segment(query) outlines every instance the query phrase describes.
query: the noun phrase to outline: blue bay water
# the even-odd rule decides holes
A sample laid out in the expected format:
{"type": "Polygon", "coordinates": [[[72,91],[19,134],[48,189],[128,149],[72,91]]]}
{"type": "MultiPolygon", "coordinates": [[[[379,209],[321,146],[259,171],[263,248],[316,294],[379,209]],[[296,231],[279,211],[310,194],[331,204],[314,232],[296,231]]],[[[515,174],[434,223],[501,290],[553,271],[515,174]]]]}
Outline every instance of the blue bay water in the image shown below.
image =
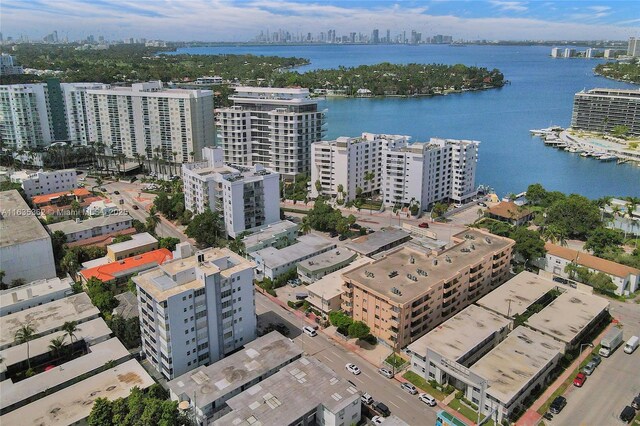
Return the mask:
{"type": "Polygon", "coordinates": [[[365,131],[411,135],[413,141],[423,141],[431,137],[461,138],[481,141],[476,183],[490,185],[500,195],[525,190],[529,184],[539,182],[548,189],[580,194],[593,198],[609,195],[626,196],[640,196],[640,167],[629,164],[604,163],[544,146],[541,140],[530,136],[529,130],[546,127],[552,124],[566,127],[570,124],[574,93],[595,87],[638,88],[633,85],[602,78],[593,74],[593,68],[602,61],[581,59],[553,59],[549,57],[550,48],[539,46],[480,46],[454,47],[442,45],[402,46],[370,45],[326,45],[321,46],[233,46],[180,49],[178,53],[205,54],[250,54],[305,57],[311,60],[310,66],[300,67],[299,71],[385,62],[398,63],[435,63],[472,65],[500,69],[511,84],[499,89],[435,97],[350,99],[328,99],[321,102],[321,107],[327,109],[328,140],[339,136],[356,136],[365,131]]]}

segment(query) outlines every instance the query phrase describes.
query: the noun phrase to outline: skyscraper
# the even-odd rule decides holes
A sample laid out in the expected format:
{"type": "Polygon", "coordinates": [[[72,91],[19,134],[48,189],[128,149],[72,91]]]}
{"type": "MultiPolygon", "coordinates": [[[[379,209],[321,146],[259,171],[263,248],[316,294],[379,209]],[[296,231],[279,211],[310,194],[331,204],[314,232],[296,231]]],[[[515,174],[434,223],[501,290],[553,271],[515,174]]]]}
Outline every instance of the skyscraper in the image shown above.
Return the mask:
{"type": "Polygon", "coordinates": [[[374,29],[372,35],[372,43],[375,44],[379,44],[379,31],[378,29],[374,29]]]}
{"type": "Polygon", "coordinates": [[[640,56],[640,38],[635,37],[631,37],[630,36],[628,45],[627,54],[629,56],[636,57],[640,56]]]}

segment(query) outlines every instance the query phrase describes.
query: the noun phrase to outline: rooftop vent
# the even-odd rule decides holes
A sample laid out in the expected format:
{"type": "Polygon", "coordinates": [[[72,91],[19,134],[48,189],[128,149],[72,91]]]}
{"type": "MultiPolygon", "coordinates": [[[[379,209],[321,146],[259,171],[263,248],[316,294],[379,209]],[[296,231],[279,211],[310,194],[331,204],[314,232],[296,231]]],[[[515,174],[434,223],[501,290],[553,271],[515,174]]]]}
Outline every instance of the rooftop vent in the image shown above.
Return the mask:
{"type": "Polygon", "coordinates": [[[451,260],[450,256],[446,255],[445,257],[445,261],[448,263],[452,263],[452,258],[451,260]]]}
{"type": "Polygon", "coordinates": [[[412,265],[413,264],[415,263],[415,258],[412,256],[410,256],[409,261],[412,265]]]}
{"type": "Polygon", "coordinates": [[[392,271],[388,274],[389,278],[393,278],[397,276],[398,276],[398,271],[394,270],[395,271],[392,271]]]}
{"type": "Polygon", "coordinates": [[[462,247],[461,252],[466,253],[468,253],[472,250],[468,248],[463,248],[462,247]]]}
{"type": "Polygon", "coordinates": [[[423,269],[418,268],[417,271],[418,274],[422,276],[428,276],[428,275],[427,271],[421,270],[423,269]]]}
{"type": "Polygon", "coordinates": [[[492,242],[490,238],[489,237],[485,237],[485,240],[487,244],[492,244],[492,242]]]}
{"type": "Polygon", "coordinates": [[[374,273],[370,272],[365,270],[365,276],[369,278],[373,278],[375,277],[374,273]]]}
{"type": "Polygon", "coordinates": [[[473,235],[469,234],[465,234],[464,238],[469,240],[473,240],[476,238],[473,235]]]}
{"type": "Polygon", "coordinates": [[[432,266],[437,266],[438,264],[438,259],[433,259],[432,264],[434,265],[432,266]]]}
{"type": "Polygon", "coordinates": [[[470,248],[471,250],[475,250],[476,249],[475,244],[471,244],[470,248]]]}
{"type": "Polygon", "coordinates": [[[400,296],[402,295],[402,293],[398,288],[394,287],[392,287],[391,290],[392,293],[400,296]]]}
{"type": "Polygon", "coordinates": [[[408,272],[407,277],[408,279],[415,282],[418,280],[417,277],[409,273],[408,272]]]}

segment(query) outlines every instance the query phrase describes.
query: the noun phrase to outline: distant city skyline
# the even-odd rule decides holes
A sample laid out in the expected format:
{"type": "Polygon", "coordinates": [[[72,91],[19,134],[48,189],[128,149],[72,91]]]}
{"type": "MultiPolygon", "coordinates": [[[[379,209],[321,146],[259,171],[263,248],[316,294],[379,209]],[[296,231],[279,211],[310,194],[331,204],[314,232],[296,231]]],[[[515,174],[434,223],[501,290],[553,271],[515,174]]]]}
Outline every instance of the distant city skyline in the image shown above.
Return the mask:
{"type": "Polygon", "coordinates": [[[110,40],[140,38],[182,41],[232,41],[241,42],[253,40],[261,30],[276,31],[283,28],[293,34],[320,34],[334,28],[343,35],[362,33],[373,39],[373,30],[378,29],[378,39],[388,38],[387,29],[397,38],[404,31],[408,35],[414,30],[426,36],[449,33],[454,39],[475,40],[585,40],[602,39],[623,40],[640,35],[639,7],[635,1],[465,1],[427,0],[396,3],[356,0],[347,2],[334,0],[313,3],[300,0],[279,1],[275,0],[251,1],[196,0],[178,2],[166,0],[133,3],[122,0],[105,1],[91,0],[62,0],[54,2],[43,0],[4,0],[0,22],[4,37],[27,37],[32,40],[40,40],[57,29],[59,39],[80,40],[92,35],[110,40]]]}

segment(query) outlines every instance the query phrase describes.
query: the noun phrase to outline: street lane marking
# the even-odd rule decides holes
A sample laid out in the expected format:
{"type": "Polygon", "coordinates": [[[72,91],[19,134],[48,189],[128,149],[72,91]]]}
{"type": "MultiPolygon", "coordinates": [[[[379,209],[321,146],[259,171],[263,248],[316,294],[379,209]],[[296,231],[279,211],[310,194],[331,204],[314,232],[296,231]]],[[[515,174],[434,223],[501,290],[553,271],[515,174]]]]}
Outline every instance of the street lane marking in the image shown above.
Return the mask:
{"type": "Polygon", "coordinates": [[[393,402],[389,401],[389,403],[399,409],[401,408],[396,404],[393,402]]]}

